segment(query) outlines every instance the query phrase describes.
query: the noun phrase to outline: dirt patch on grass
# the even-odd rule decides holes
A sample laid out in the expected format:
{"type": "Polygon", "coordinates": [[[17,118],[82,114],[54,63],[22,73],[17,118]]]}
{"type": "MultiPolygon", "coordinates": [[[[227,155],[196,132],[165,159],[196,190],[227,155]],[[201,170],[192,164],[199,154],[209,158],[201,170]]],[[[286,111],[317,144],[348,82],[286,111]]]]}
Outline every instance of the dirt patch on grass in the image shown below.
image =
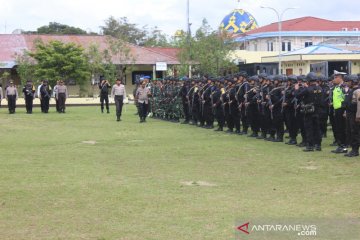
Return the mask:
{"type": "Polygon", "coordinates": [[[97,142],[93,140],[88,140],[90,141],[82,141],[83,144],[94,145],[97,143],[97,142]]]}
{"type": "Polygon", "coordinates": [[[216,184],[204,181],[184,181],[180,183],[185,186],[199,186],[212,187],[217,186],[216,184]]]}
{"type": "Polygon", "coordinates": [[[301,169],[312,170],[316,170],[320,167],[316,166],[306,166],[304,167],[300,167],[301,169]]]}

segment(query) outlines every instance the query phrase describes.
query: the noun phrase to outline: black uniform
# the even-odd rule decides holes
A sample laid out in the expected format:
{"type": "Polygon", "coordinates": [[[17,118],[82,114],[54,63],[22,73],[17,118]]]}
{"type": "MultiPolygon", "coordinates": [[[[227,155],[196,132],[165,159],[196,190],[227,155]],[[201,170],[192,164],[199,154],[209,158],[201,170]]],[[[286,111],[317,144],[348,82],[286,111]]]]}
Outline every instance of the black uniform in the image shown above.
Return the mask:
{"type": "Polygon", "coordinates": [[[51,97],[51,93],[52,91],[50,86],[46,83],[45,83],[41,86],[40,91],[41,98],[43,102],[43,111],[44,113],[48,113],[49,107],[49,102],[51,97]]]}
{"type": "Polygon", "coordinates": [[[276,133],[276,137],[275,142],[283,142],[284,131],[284,127],[283,116],[281,109],[282,101],[282,88],[278,87],[272,89],[269,95],[270,99],[269,103],[272,107],[272,120],[271,125],[272,131],[276,133]]]}
{"type": "Polygon", "coordinates": [[[101,112],[103,112],[104,108],[104,103],[105,101],[107,112],[108,114],[109,112],[109,97],[108,99],[110,85],[108,82],[103,82],[99,83],[100,94],[101,112]]]}
{"type": "Polygon", "coordinates": [[[220,131],[223,131],[223,129],[225,122],[225,115],[223,106],[222,101],[222,94],[223,94],[222,90],[216,87],[214,91],[213,92],[212,98],[214,105],[215,117],[218,123],[219,128],[216,130],[220,131]]]}
{"type": "MultiPolygon", "coordinates": [[[[345,96],[344,105],[346,112],[346,134],[348,138],[347,140],[352,149],[349,153],[345,154],[345,156],[350,157],[352,157],[359,156],[360,134],[360,129],[359,125],[356,121],[357,103],[357,99],[356,99],[359,94],[360,88],[357,86],[352,89],[349,90],[345,96]],[[354,95],[355,90],[357,94],[354,95]]],[[[353,77],[353,75],[350,76],[353,77]]],[[[357,77],[356,80],[357,82],[357,77]]]]}
{"type": "Polygon", "coordinates": [[[35,91],[34,85],[30,82],[26,82],[28,83],[23,87],[23,92],[25,100],[26,108],[27,113],[30,114],[32,113],[33,106],[33,102],[35,91]]]}
{"type": "Polygon", "coordinates": [[[183,108],[183,112],[185,119],[184,123],[188,123],[190,120],[190,112],[188,95],[189,89],[190,91],[189,85],[190,84],[186,83],[181,87],[179,94],[180,95],[183,108]]]}
{"type": "Polygon", "coordinates": [[[321,152],[321,138],[319,118],[320,106],[322,95],[322,91],[321,87],[317,86],[315,84],[308,87],[299,90],[295,92],[296,96],[303,97],[303,104],[301,110],[304,115],[304,123],[306,131],[306,143],[307,145],[305,151],[313,151],[315,147],[315,149],[321,152]]]}

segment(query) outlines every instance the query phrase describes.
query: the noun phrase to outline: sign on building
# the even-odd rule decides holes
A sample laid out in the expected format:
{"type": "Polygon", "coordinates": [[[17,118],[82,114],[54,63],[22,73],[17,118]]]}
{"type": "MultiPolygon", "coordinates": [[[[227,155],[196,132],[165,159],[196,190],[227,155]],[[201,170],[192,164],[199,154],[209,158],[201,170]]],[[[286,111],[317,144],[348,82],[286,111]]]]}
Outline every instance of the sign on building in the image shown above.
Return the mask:
{"type": "Polygon", "coordinates": [[[156,62],[156,71],[167,71],[167,63],[165,62],[156,62]]]}

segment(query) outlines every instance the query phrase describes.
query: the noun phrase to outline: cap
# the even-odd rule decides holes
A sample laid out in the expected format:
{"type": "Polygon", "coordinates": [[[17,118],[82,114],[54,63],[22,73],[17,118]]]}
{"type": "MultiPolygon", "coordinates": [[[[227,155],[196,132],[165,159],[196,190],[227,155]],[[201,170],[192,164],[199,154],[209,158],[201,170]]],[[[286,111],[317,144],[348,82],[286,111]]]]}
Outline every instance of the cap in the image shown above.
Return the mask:
{"type": "Polygon", "coordinates": [[[316,73],[312,72],[308,73],[306,76],[306,80],[310,82],[313,82],[318,80],[318,77],[316,73]]]}
{"type": "Polygon", "coordinates": [[[352,74],[354,75],[349,75],[347,78],[348,81],[351,81],[357,83],[359,79],[358,76],[359,75],[352,74]]]}
{"type": "Polygon", "coordinates": [[[265,73],[261,73],[261,75],[260,73],[258,77],[262,79],[266,79],[267,78],[267,74],[265,73]]]}
{"type": "Polygon", "coordinates": [[[298,78],[296,75],[290,75],[286,78],[288,78],[288,81],[295,82],[297,82],[298,78]]]}
{"type": "Polygon", "coordinates": [[[279,75],[275,75],[273,79],[275,81],[283,81],[283,76],[279,75]]]}
{"type": "Polygon", "coordinates": [[[145,76],[142,78],[147,79],[151,79],[151,77],[149,76],[145,76]]]}
{"type": "Polygon", "coordinates": [[[336,70],[334,70],[334,74],[335,76],[338,75],[346,75],[348,74],[344,72],[340,72],[336,70]]]}
{"type": "Polygon", "coordinates": [[[247,72],[243,71],[242,71],[240,72],[239,72],[238,76],[240,76],[245,78],[249,77],[248,76],[247,72]]]}

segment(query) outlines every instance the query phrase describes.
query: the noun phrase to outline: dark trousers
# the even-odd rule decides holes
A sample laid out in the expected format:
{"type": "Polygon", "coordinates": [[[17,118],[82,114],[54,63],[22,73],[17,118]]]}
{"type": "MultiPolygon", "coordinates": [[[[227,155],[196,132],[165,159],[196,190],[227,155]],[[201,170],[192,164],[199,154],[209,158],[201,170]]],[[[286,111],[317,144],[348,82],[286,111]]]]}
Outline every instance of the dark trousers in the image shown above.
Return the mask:
{"type": "Polygon", "coordinates": [[[295,116],[295,111],[294,107],[286,107],[285,109],[284,107],[284,112],[285,122],[287,123],[287,127],[289,132],[289,135],[290,139],[295,140],[296,140],[298,128],[297,126],[297,122],[295,116]]]}
{"type": "Polygon", "coordinates": [[[33,96],[25,96],[25,101],[27,113],[31,113],[33,108],[33,96]]]}
{"type": "Polygon", "coordinates": [[[190,119],[189,105],[186,101],[182,101],[183,109],[185,120],[186,121],[188,122],[190,119]]]}
{"type": "Polygon", "coordinates": [[[347,113],[347,121],[349,125],[350,131],[350,146],[351,146],[353,151],[357,152],[359,151],[360,141],[360,124],[355,121],[356,117],[356,113],[352,113],[351,112],[347,113]]]}
{"type": "Polygon", "coordinates": [[[59,106],[59,102],[55,97],[56,107],[56,111],[59,112],[60,110],[59,106]]]}
{"type": "Polygon", "coordinates": [[[147,115],[148,109],[148,103],[147,105],[144,101],[144,103],[138,103],[140,108],[139,115],[140,119],[144,119],[145,120],[147,115]]]}
{"type": "Polygon", "coordinates": [[[342,108],[335,110],[334,120],[335,122],[335,139],[336,139],[339,146],[345,147],[346,143],[346,126],[345,117],[343,116],[344,112],[344,109],[342,108]]]}
{"type": "Polygon", "coordinates": [[[119,96],[115,96],[115,97],[114,101],[115,99],[116,111],[116,115],[118,118],[121,117],[123,104],[123,96],[121,95],[117,95],[119,96]]]}
{"type": "Polygon", "coordinates": [[[301,114],[299,110],[296,110],[296,123],[297,121],[296,128],[296,134],[297,134],[299,130],[300,130],[300,131],[302,138],[302,142],[306,143],[306,133],[304,123],[304,115],[302,112],[301,114]]]}
{"type": "Polygon", "coordinates": [[[272,127],[275,132],[278,139],[283,139],[284,133],[284,128],[283,113],[282,115],[281,110],[276,110],[278,111],[273,111],[272,127]]]}
{"type": "Polygon", "coordinates": [[[44,107],[44,101],[41,97],[40,100],[41,112],[45,112],[44,107]]]}
{"type": "Polygon", "coordinates": [[[243,132],[247,133],[249,126],[249,121],[247,113],[247,107],[246,109],[245,104],[242,104],[241,110],[240,113],[240,117],[242,125],[243,131],[243,132]]]}
{"type": "Polygon", "coordinates": [[[334,113],[335,115],[334,110],[332,106],[330,109],[329,107],[329,119],[332,129],[333,135],[336,143],[337,142],[338,142],[336,138],[336,135],[335,130],[336,132],[335,120],[334,113]]]}
{"type": "Polygon", "coordinates": [[[321,145],[321,137],[319,119],[319,115],[317,114],[305,114],[304,119],[304,124],[306,131],[306,142],[308,146],[312,147],[315,145],[321,145]]]}
{"type": "Polygon", "coordinates": [[[254,133],[258,133],[260,129],[260,125],[259,118],[260,115],[258,109],[257,110],[257,105],[250,105],[247,110],[247,114],[250,125],[253,132],[254,133]]]}
{"type": "Polygon", "coordinates": [[[193,103],[192,106],[192,118],[193,122],[197,124],[197,123],[199,119],[199,104],[197,104],[193,103]]]}
{"type": "Polygon", "coordinates": [[[217,107],[216,107],[215,111],[216,117],[217,123],[218,121],[219,128],[223,128],[225,123],[225,119],[224,110],[222,107],[223,106],[219,106],[217,107]]]}
{"type": "Polygon", "coordinates": [[[206,102],[204,105],[204,119],[206,123],[207,126],[212,126],[214,121],[214,115],[212,111],[212,107],[210,102],[206,102]]]}
{"type": "Polygon", "coordinates": [[[104,108],[104,103],[105,101],[106,109],[109,110],[109,99],[107,94],[101,94],[100,96],[101,110],[105,109],[104,108]]]}
{"type": "Polygon", "coordinates": [[[240,114],[236,103],[232,103],[230,107],[230,117],[232,121],[232,128],[230,128],[230,125],[229,128],[232,129],[233,129],[235,125],[235,127],[236,131],[240,131],[240,114]]]}
{"type": "Polygon", "coordinates": [[[58,93],[59,110],[59,112],[65,112],[65,105],[66,97],[65,93],[58,93]]]}
{"type": "Polygon", "coordinates": [[[8,106],[9,112],[15,112],[16,104],[16,96],[14,95],[9,95],[7,96],[8,100],[8,106]]]}
{"type": "Polygon", "coordinates": [[[43,110],[42,108],[43,112],[47,113],[49,109],[49,104],[50,98],[44,97],[43,99],[42,97],[43,110]]]}

